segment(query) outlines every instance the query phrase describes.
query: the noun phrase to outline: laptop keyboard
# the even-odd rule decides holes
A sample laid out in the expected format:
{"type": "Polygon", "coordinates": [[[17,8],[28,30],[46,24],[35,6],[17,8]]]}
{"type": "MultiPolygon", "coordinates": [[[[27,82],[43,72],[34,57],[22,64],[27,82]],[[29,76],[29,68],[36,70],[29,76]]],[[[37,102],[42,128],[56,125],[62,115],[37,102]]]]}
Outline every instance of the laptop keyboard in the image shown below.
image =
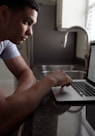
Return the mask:
{"type": "Polygon", "coordinates": [[[80,95],[81,96],[95,96],[95,89],[92,88],[84,82],[74,82],[73,81],[72,86],[80,95]]]}

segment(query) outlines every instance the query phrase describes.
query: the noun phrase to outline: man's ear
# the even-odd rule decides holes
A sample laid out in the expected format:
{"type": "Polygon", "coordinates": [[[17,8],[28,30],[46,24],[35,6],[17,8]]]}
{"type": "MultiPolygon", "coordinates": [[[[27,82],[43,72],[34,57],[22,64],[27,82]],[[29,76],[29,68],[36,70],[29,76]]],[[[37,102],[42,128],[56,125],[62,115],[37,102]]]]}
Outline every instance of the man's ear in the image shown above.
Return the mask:
{"type": "Polygon", "coordinates": [[[6,19],[8,16],[9,12],[9,8],[5,5],[1,6],[0,7],[0,20],[5,21],[6,21],[6,19]]]}

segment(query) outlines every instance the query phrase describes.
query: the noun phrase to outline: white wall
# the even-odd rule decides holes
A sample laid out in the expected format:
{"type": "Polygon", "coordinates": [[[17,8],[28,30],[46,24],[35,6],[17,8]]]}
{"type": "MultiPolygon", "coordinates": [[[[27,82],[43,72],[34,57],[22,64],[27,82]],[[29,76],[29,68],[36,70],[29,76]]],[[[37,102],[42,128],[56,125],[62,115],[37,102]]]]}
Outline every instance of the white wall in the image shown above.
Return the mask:
{"type": "Polygon", "coordinates": [[[7,68],[1,58],[0,61],[0,90],[1,88],[6,96],[11,94],[12,92],[13,94],[14,88],[14,76],[12,74],[7,68]]]}
{"type": "Polygon", "coordinates": [[[2,59],[0,59],[0,80],[12,80],[13,78],[13,76],[4,63],[2,59]]]}

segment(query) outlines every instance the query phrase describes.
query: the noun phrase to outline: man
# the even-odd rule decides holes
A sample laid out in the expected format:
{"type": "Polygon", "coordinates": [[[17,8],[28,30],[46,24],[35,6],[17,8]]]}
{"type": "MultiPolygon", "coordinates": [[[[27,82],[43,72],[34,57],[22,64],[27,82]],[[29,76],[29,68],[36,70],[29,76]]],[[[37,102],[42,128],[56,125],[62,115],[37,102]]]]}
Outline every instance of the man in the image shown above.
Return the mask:
{"type": "Polygon", "coordinates": [[[0,0],[0,51],[0,56],[4,61],[9,70],[15,75],[19,82],[18,86],[16,90],[11,96],[5,97],[2,91],[0,89],[0,136],[7,135],[11,133],[17,129],[23,122],[35,109],[39,104],[45,95],[49,92],[51,87],[53,86],[62,85],[60,86],[69,85],[71,82],[71,78],[62,71],[60,70],[54,72],[45,77],[44,77],[38,82],[37,83],[36,79],[31,70],[20,55],[15,45],[16,44],[21,44],[27,39],[29,35],[32,35],[32,29],[33,25],[37,22],[38,12],[38,6],[35,0],[0,0]]]}

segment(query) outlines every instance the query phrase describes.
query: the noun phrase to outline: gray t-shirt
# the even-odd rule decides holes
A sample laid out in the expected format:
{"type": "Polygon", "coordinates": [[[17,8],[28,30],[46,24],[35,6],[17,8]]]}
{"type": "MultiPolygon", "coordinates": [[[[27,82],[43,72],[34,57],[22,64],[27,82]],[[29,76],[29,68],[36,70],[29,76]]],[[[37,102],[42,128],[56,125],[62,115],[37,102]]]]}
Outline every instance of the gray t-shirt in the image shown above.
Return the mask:
{"type": "Polygon", "coordinates": [[[18,56],[20,56],[20,53],[17,48],[15,44],[8,40],[6,40],[1,42],[0,43],[0,56],[3,60],[17,57],[18,56]]]}

